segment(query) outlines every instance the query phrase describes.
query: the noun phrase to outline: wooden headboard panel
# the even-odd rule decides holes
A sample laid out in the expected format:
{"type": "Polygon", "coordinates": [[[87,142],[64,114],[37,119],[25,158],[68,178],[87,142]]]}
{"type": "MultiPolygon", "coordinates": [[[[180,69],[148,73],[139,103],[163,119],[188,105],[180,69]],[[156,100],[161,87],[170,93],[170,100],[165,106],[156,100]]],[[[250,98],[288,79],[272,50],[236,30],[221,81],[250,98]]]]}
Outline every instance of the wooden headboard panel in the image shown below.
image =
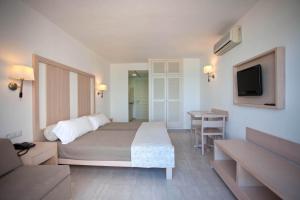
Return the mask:
{"type": "Polygon", "coordinates": [[[89,114],[91,109],[90,100],[90,77],[83,75],[79,74],[78,77],[78,116],[82,116],[87,115],[89,114]]]}
{"type": "Polygon", "coordinates": [[[46,103],[46,126],[56,123],[57,121],[69,119],[70,117],[70,86],[69,71],[63,69],[55,66],[47,65],[46,70],[46,98],[47,96],[46,103]]]}
{"type": "Polygon", "coordinates": [[[59,121],[91,114],[95,112],[95,75],[90,74],[51,60],[37,55],[33,55],[33,65],[35,76],[35,80],[33,83],[33,141],[44,141],[45,139],[42,130],[48,126],[56,123],[59,121]]]}

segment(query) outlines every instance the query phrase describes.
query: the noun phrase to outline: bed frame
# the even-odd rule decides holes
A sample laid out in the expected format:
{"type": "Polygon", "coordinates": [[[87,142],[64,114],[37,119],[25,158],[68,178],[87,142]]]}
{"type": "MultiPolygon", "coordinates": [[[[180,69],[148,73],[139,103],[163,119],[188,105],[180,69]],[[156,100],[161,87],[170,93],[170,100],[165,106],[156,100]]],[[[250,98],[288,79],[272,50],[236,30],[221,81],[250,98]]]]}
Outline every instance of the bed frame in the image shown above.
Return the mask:
{"type": "MultiPolygon", "coordinates": [[[[80,116],[95,113],[95,100],[96,96],[95,85],[95,75],[87,73],[66,65],[57,62],[43,57],[38,55],[33,55],[33,65],[35,76],[35,80],[33,84],[33,130],[34,128],[33,135],[34,141],[44,141],[46,140],[43,134],[43,129],[48,126],[62,120],[66,120],[72,117],[68,115],[71,111],[65,108],[69,108],[72,101],[71,96],[68,102],[64,102],[68,105],[58,105],[52,102],[53,100],[52,98],[48,99],[47,96],[48,92],[47,89],[62,87],[66,90],[70,90],[70,87],[66,87],[65,85],[58,86],[57,83],[68,82],[70,78],[70,73],[77,74],[78,78],[78,94],[77,98],[78,104],[78,116],[80,116]],[[48,80],[50,75],[51,79],[55,78],[55,85],[51,85],[53,81],[48,81],[46,89],[44,99],[47,99],[46,103],[40,102],[40,84],[48,80]],[[55,76],[46,74],[55,68],[59,70],[60,75],[65,75],[63,76],[55,76]],[[40,77],[40,66],[41,64],[45,67],[46,75],[40,77]],[[64,108],[62,112],[57,112],[51,109],[57,107],[64,108]],[[89,95],[91,97],[91,101],[85,99],[81,99],[80,100],[81,96],[89,95]],[[86,84],[83,79],[90,79],[92,84],[86,84]],[[47,112],[44,114],[44,119],[41,115],[41,111],[47,112]],[[41,127],[41,121],[44,121],[44,127],[41,127]],[[85,94],[84,91],[90,91],[90,94],[85,94]],[[63,78],[68,80],[60,80],[60,77],[65,77],[63,78]]],[[[64,159],[58,158],[58,164],[75,165],[96,166],[119,167],[133,167],[131,161],[105,161],[83,160],[64,159]]],[[[166,168],[166,177],[168,180],[172,179],[172,168],[166,168]]],[[[69,92],[59,92],[54,94],[54,96],[59,96],[64,95],[69,92]]]]}
{"type": "MultiPolygon", "coordinates": [[[[131,161],[98,161],[82,160],[64,159],[59,158],[58,161],[59,164],[74,165],[94,166],[98,166],[115,167],[132,167],[131,161]]],[[[171,180],[172,178],[172,168],[166,168],[166,178],[167,180],[171,180]]]]}

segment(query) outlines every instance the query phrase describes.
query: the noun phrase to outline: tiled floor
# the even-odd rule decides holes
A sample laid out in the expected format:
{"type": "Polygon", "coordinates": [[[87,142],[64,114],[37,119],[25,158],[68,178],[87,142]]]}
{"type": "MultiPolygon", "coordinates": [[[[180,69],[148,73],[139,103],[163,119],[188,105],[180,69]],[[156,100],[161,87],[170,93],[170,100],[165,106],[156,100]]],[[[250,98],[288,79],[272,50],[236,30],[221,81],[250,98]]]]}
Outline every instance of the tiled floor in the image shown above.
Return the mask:
{"type": "Polygon", "coordinates": [[[233,195],[226,187],[222,181],[211,168],[208,161],[210,156],[206,156],[202,157],[200,151],[195,151],[192,147],[192,142],[190,134],[184,133],[171,133],[170,136],[175,147],[176,167],[173,173],[173,180],[169,181],[165,179],[165,169],[149,169],[127,168],[95,167],[83,167],[75,166],[71,167],[72,181],[72,187],[73,199],[91,200],[96,199],[112,199],[121,200],[125,199],[152,200],[159,200],[194,199],[215,199],[219,200],[224,199],[234,199],[233,195]]]}

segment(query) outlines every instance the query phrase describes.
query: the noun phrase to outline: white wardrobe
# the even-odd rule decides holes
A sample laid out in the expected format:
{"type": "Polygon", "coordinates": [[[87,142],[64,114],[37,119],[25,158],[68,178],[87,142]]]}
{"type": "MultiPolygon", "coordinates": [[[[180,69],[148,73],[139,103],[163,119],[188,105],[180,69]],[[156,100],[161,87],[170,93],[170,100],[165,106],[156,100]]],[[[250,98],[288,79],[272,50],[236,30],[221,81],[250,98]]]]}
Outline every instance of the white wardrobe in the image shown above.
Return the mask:
{"type": "Polygon", "coordinates": [[[178,59],[150,59],[149,62],[150,69],[149,84],[150,89],[149,102],[149,113],[150,121],[164,121],[168,128],[178,129],[183,128],[183,82],[182,61],[178,59]]]}

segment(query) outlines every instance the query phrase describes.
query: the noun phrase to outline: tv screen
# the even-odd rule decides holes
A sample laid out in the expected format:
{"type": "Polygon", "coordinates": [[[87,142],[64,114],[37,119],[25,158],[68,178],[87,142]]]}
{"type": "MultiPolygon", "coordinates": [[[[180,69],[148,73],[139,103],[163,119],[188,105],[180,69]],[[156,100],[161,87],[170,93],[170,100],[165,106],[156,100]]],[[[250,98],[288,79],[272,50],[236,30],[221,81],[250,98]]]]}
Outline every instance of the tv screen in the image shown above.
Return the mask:
{"type": "Polygon", "coordinates": [[[260,96],[263,94],[262,83],[262,72],[261,65],[259,64],[254,66],[237,72],[237,78],[238,92],[238,96],[260,96]]]}

